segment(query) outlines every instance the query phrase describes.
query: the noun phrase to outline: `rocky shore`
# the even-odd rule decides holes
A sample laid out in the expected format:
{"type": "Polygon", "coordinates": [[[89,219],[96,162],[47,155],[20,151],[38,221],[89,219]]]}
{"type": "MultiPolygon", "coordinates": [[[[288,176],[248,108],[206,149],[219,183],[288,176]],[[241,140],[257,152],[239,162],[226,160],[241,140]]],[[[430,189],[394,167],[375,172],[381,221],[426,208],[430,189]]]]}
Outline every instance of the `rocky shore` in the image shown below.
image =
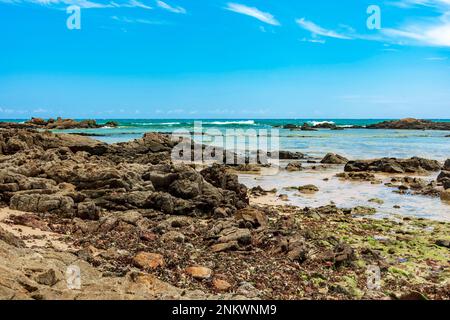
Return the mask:
{"type": "Polygon", "coordinates": [[[450,130],[450,122],[436,122],[427,120],[423,120],[411,118],[406,118],[400,120],[390,121],[386,121],[375,124],[369,125],[366,127],[369,129],[397,129],[418,130],[450,130]]]}
{"type": "Polygon", "coordinates": [[[54,129],[58,130],[73,129],[92,129],[104,127],[116,127],[118,126],[117,122],[109,121],[101,125],[97,124],[96,120],[84,120],[78,121],[71,119],[65,119],[58,117],[56,120],[52,118],[47,120],[40,118],[32,118],[24,123],[0,122],[0,128],[32,129],[45,129],[50,130],[54,129]]]}
{"type": "Polygon", "coordinates": [[[333,130],[356,129],[366,128],[367,129],[383,129],[406,130],[439,130],[450,131],[450,122],[437,122],[428,120],[424,120],[411,118],[399,119],[401,120],[384,121],[366,126],[352,125],[340,127],[335,124],[331,122],[324,122],[312,125],[305,123],[301,126],[294,124],[288,124],[281,126],[284,129],[294,130],[309,131],[315,131],[318,129],[329,129],[333,130]]]}
{"type": "MultiPolygon", "coordinates": [[[[294,299],[449,299],[450,224],[413,218],[373,219],[365,216],[362,208],[341,208],[331,205],[314,208],[301,208],[283,204],[267,205],[261,200],[267,192],[262,189],[249,191],[229,168],[217,164],[203,168],[172,162],[170,155],[174,144],[167,135],[149,133],[133,141],[109,145],[86,137],[13,128],[0,129],[0,228],[0,299],[294,299]],[[77,265],[81,271],[81,288],[72,289],[67,286],[66,272],[69,265],[77,265]],[[377,288],[368,286],[368,268],[377,267],[381,277],[377,288]]],[[[435,187],[443,190],[448,184],[449,162],[444,164],[420,158],[404,159],[380,159],[372,161],[352,161],[335,154],[328,154],[320,165],[345,165],[345,174],[370,174],[378,171],[404,173],[427,171],[441,171],[435,187]]],[[[304,158],[304,154],[284,152],[282,158],[299,160],[304,158]]],[[[301,164],[290,167],[301,171],[301,164]]]]}

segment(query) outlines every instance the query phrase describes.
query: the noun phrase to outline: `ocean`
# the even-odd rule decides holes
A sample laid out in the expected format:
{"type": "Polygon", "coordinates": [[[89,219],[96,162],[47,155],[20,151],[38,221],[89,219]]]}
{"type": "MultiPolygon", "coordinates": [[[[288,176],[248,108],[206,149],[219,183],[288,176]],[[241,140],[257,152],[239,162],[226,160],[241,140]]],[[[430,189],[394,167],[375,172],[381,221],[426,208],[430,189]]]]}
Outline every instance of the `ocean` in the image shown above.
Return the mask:
{"type": "MultiPolygon", "coordinates": [[[[321,157],[330,152],[338,153],[351,159],[366,159],[380,157],[406,157],[419,156],[443,161],[450,157],[450,132],[446,131],[399,130],[349,129],[344,128],[353,125],[363,126],[391,119],[265,119],[261,120],[255,119],[202,119],[202,130],[217,129],[225,134],[228,129],[240,129],[245,130],[252,129],[257,131],[263,129],[269,130],[287,124],[301,125],[306,122],[312,125],[323,122],[330,122],[345,129],[343,130],[320,129],[316,131],[293,131],[286,129],[279,129],[280,150],[299,151],[314,157],[321,157]]],[[[73,130],[65,130],[65,132],[92,134],[94,138],[108,143],[122,142],[140,138],[144,133],[152,131],[161,132],[171,132],[182,129],[189,131],[194,131],[194,120],[190,119],[97,119],[98,124],[103,124],[110,120],[118,122],[119,126],[115,128],[108,128],[73,130]]],[[[450,122],[450,119],[433,119],[433,121],[450,122]]],[[[0,120],[5,121],[24,122],[22,119],[0,120]]],[[[201,137],[195,137],[196,141],[201,137]]]]}

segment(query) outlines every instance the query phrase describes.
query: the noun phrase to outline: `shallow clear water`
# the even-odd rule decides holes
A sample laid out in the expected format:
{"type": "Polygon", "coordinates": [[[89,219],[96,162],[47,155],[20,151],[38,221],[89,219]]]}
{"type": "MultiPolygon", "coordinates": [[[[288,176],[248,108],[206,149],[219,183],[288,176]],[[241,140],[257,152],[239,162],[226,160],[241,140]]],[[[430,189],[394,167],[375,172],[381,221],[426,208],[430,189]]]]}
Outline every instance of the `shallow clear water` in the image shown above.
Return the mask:
{"type": "MultiPolygon", "coordinates": [[[[267,198],[274,204],[280,194],[287,194],[289,201],[282,203],[296,205],[302,207],[315,207],[327,205],[332,202],[339,208],[351,208],[357,206],[366,206],[375,208],[378,212],[373,216],[378,218],[395,215],[412,216],[444,221],[450,221],[450,203],[441,201],[438,197],[416,195],[400,194],[393,192],[396,188],[387,187],[383,184],[391,179],[393,175],[377,175],[384,183],[380,184],[372,184],[368,182],[360,182],[344,181],[335,177],[336,173],[343,171],[343,166],[334,166],[325,170],[306,170],[298,172],[288,172],[282,169],[275,174],[264,175],[240,174],[239,178],[240,182],[251,188],[259,185],[266,190],[277,188],[277,194],[267,198]],[[297,191],[284,189],[292,186],[296,187],[308,184],[315,184],[320,190],[314,194],[301,194],[297,191]],[[383,200],[383,205],[368,201],[375,198],[383,200]],[[329,181],[323,181],[326,177],[329,181]],[[394,206],[401,206],[395,209],[394,206]]],[[[436,173],[428,176],[420,176],[423,180],[436,180],[436,173]]]]}

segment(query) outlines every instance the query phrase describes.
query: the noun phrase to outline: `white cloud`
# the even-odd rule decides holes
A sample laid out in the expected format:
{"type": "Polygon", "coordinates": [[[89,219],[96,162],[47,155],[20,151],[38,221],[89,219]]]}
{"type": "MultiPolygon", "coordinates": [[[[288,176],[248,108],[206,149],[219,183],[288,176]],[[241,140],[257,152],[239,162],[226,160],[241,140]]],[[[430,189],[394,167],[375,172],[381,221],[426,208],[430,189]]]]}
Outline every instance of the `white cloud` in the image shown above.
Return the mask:
{"type": "Polygon", "coordinates": [[[63,6],[76,5],[83,9],[100,8],[133,8],[152,9],[152,8],[137,0],[130,0],[118,2],[112,1],[108,3],[101,3],[88,0],[0,0],[0,3],[15,4],[20,4],[27,3],[31,4],[44,6],[49,7],[55,7],[57,8],[63,6]]]}
{"type": "Polygon", "coordinates": [[[347,35],[343,34],[342,34],[332,30],[326,29],[312,22],[305,19],[306,18],[296,19],[297,24],[304,29],[311,32],[314,36],[318,36],[316,35],[327,37],[341,39],[346,39],[348,40],[353,38],[347,35]]]}
{"type": "Polygon", "coordinates": [[[241,4],[233,3],[228,3],[225,9],[233,12],[249,16],[257,19],[265,23],[272,25],[279,26],[280,24],[274,17],[271,13],[263,12],[258,9],[254,7],[249,7],[245,5],[241,4]]]}
{"type": "Polygon", "coordinates": [[[132,7],[134,7],[146,9],[151,9],[153,8],[141,2],[136,0],[132,0],[127,4],[121,6],[132,7]]]}
{"type": "Polygon", "coordinates": [[[444,61],[448,59],[447,57],[427,57],[429,58],[425,58],[425,60],[430,61],[444,61]]]}
{"type": "Polygon", "coordinates": [[[450,0],[400,0],[393,2],[389,2],[389,4],[405,9],[417,7],[426,7],[431,8],[441,16],[424,19],[416,19],[415,21],[411,21],[398,27],[382,29],[381,32],[388,40],[396,41],[402,44],[432,46],[450,47],[450,0]]]}
{"type": "Polygon", "coordinates": [[[381,32],[390,39],[405,43],[406,44],[413,44],[429,46],[433,46],[450,47],[450,11],[441,16],[440,18],[435,18],[431,20],[410,23],[398,28],[390,28],[382,29],[381,32]]]}
{"type": "Polygon", "coordinates": [[[5,114],[11,115],[14,114],[18,115],[22,115],[28,112],[27,110],[17,109],[19,110],[15,109],[5,108],[0,107],[0,113],[5,114]]]}
{"type": "Polygon", "coordinates": [[[399,0],[395,1],[391,1],[386,3],[400,8],[411,8],[419,6],[433,7],[437,7],[437,8],[450,5],[450,0],[399,0]]]}
{"type": "Polygon", "coordinates": [[[323,44],[327,42],[323,39],[313,39],[307,38],[303,38],[299,40],[302,42],[305,42],[316,43],[323,44]]]}
{"type": "Polygon", "coordinates": [[[168,22],[159,20],[152,20],[137,18],[131,18],[124,16],[111,16],[111,19],[121,22],[125,23],[129,23],[133,24],[136,23],[152,25],[161,25],[168,24],[168,22]]]}
{"type": "Polygon", "coordinates": [[[172,6],[162,1],[158,1],[160,0],[156,1],[157,6],[173,13],[181,14],[185,14],[188,12],[183,7],[177,6],[172,6]]]}
{"type": "Polygon", "coordinates": [[[34,113],[45,113],[50,112],[46,109],[42,108],[36,108],[38,109],[34,109],[33,112],[34,113]]]}

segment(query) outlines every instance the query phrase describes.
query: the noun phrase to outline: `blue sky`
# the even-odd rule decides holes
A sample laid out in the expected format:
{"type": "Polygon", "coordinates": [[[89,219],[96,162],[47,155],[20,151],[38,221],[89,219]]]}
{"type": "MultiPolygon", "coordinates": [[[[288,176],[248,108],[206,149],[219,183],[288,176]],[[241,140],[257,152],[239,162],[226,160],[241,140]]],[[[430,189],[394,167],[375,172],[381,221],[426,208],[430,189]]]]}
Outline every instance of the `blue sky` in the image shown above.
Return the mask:
{"type": "Polygon", "coordinates": [[[147,0],[0,0],[0,118],[27,118],[31,116],[48,116],[110,118],[397,118],[409,116],[425,118],[450,118],[450,0],[339,0],[296,1],[292,0],[173,0],[158,1],[147,0]],[[81,30],[68,30],[66,8],[71,5],[81,6],[81,30]],[[381,30],[369,30],[366,25],[368,5],[378,5],[381,10],[381,30]]]}

